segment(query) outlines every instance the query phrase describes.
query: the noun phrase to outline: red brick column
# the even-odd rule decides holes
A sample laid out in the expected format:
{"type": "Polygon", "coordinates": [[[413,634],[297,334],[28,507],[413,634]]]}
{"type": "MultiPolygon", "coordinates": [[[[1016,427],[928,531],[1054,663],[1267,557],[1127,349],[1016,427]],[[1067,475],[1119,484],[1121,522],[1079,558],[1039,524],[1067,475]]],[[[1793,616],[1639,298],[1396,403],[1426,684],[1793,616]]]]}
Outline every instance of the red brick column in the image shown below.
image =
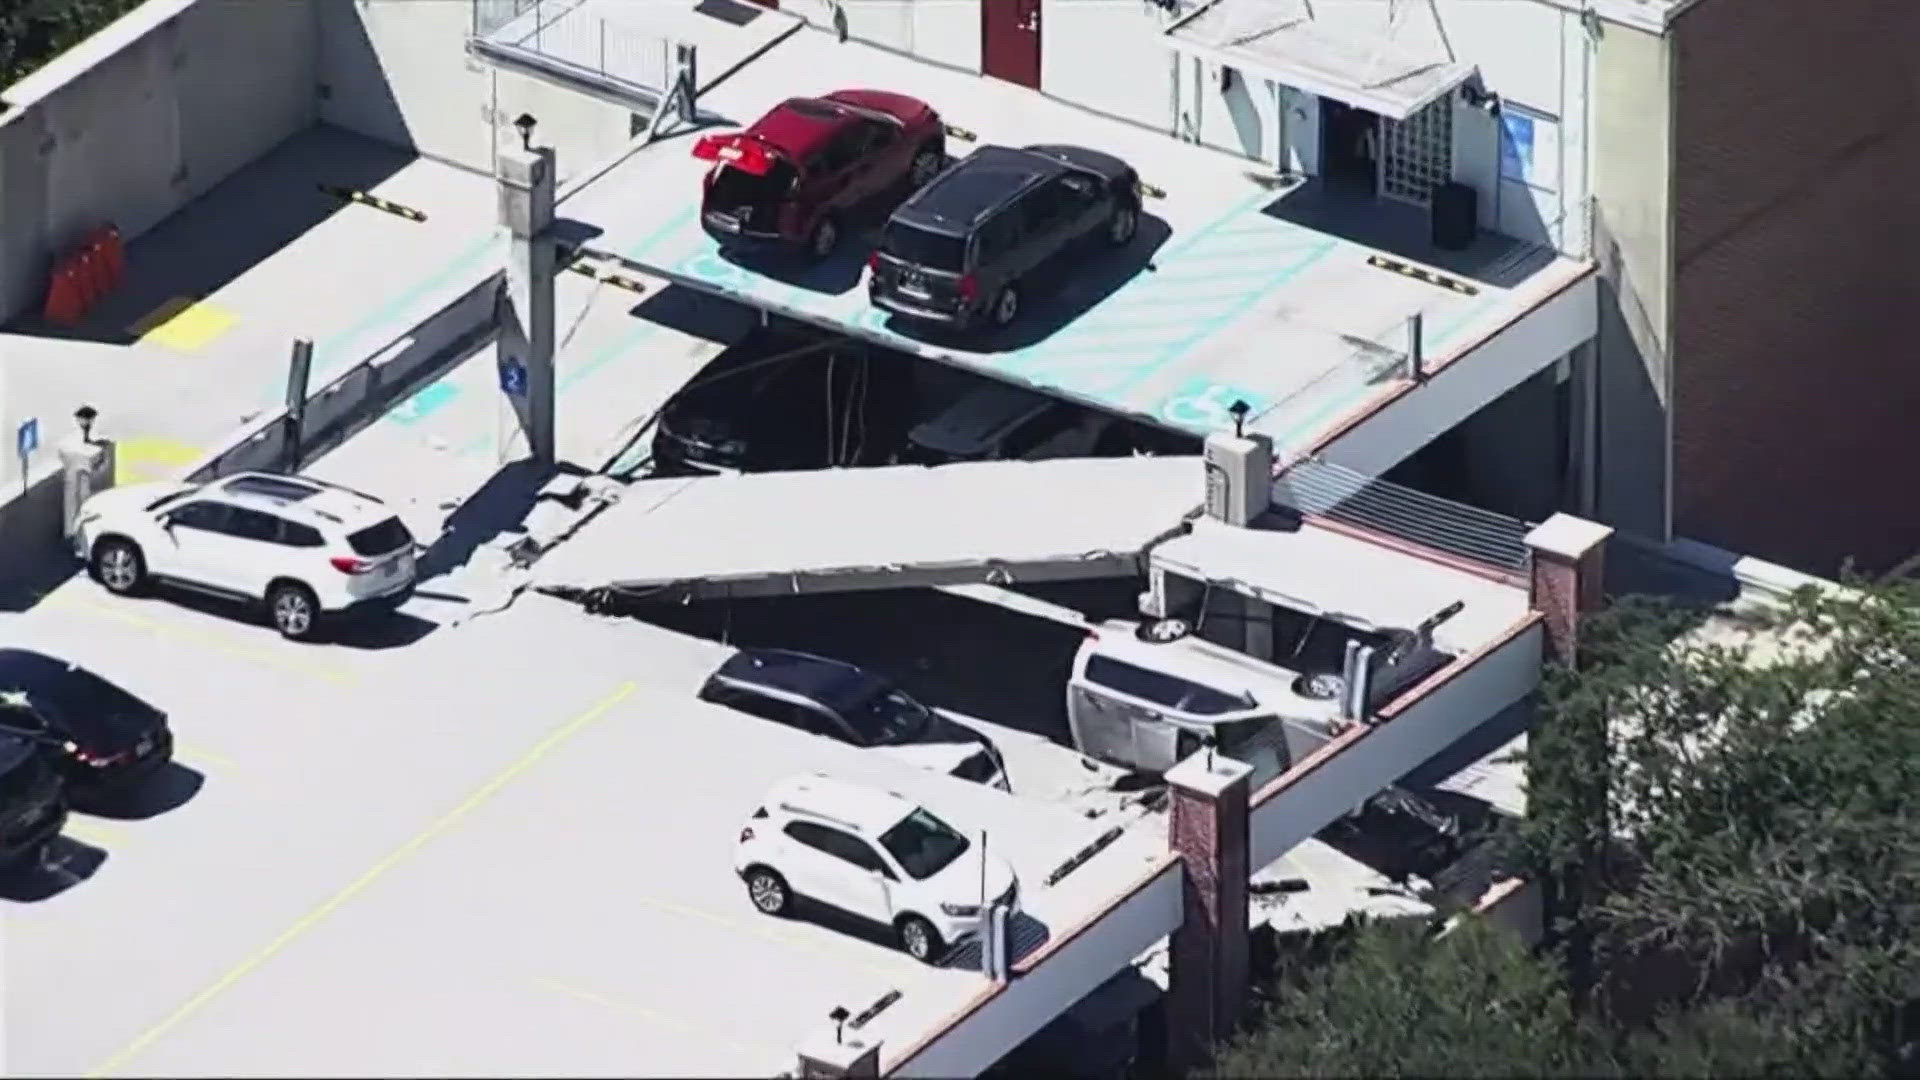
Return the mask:
{"type": "Polygon", "coordinates": [[[1598,610],[1604,603],[1605,546],[1613,531],[1610,527],[1565,514],[1556,514],[1527,534],[1526,542],[1530,550],[1530,606],[1543,614],[1551,653],[1570,663],[1576,654],[1580,617],[1598,610]]]}
{"type": "Polygon", "coordinates": [[[1241,1018],[1248,993],[1249,908],[1249,765],[1202,751],[1167,772],[1171,803],[1171,845],[1185,863],[1184,923],[1172,936],[1168,993],[1165,1006],[1170,1064],[1180,1070],[1206,1063],[1216,1041],[1231,1033],[1241,1018]]]}

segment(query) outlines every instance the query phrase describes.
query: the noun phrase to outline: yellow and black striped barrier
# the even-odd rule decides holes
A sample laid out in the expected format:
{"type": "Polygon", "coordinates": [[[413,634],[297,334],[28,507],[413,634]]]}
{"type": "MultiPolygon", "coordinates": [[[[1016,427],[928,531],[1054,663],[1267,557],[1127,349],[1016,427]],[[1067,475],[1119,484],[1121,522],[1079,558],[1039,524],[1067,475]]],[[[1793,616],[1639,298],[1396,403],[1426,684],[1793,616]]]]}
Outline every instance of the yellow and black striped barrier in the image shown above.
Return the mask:
{"type": "Polygon", "coordinates": [[[419,210],[373,196],[363,191],[327,184],[319,184],[317,188],[324,193],[344,201],[355,202],[416,222],[424,222],[428,216],[419,210]]]}
{"type": "Polygon", "coordinates": [[[1466,296],[1475,296],[1480,291],[1477,287],[1454,278],[1403,262],[1376,255],[1369,257],[1367,261],[1370,266],[1396,273],[1466,296]]]}
{"type": "Polygon", "coordinates": [[[973,132],[952,124],[944,124],[944,132],[948,137],[967,142],[977,142],[977,135],[973,132]]]}
{"type": "Polygon", "coordinates": [[[622,275],[603,272],[576,257],[565,266],[570,271],[592,278],[598,282],[610,285],[637,294],[645,295],[646,287],[643,283],[622,275]]]}
{"type": "Polygon", "coordinates": [[[1164,199],[1168,193],[1163,189],[1139,180],[1136,185],[1139,192],[1143,197],[1157,199],[1164,199]]]}

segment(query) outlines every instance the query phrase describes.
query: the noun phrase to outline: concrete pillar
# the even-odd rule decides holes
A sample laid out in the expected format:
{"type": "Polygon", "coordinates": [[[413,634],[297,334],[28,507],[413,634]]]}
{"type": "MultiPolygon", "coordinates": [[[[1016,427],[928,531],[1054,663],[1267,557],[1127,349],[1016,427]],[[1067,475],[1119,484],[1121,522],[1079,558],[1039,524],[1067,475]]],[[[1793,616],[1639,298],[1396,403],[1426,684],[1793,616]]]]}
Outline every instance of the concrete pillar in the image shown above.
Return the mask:
{"type": "Polygon", "coordinates": [[[796,1075],[804,1080],[835,1078],[877,1078],[881,1044],[877,1041],[864,1041],[856,1033],[839,1030],[823,1030],[800,1046],[797,1052],[798,1064],[796,1075]]]}
{"type": "Polygon", "coordinates": [[[116,445],[110,440],[76,436],[61,444],[59,452],[63,475],[62,537],[69,542],[73,539],[81,505],[92,495],[113,486],[116,468],[116,445]]]}
{"type": "Polygon", "coordinates": [[[510,146],[499,151],[498,172],[501,223],[508,229],[511,239],[505,302],[501,314],[498,353],[502,389],[510,395],[533,459],[542,466],[551,466],[556,460],[554,350],[556,251],[551,226],[554,218],[556,170],[553,149],[543,147],[530,149],[510,146]]]}
{"type": "Polygon", "coordinates": [[[1242,1016],[1248,992],[1249,964],[1249,765],[1204,750],[1171,768],[1165,776],[1171,795],[1171,843],[1185,863],[1185,920],[1172,937],[1166,1006],[1167,1048],[1174,1070],[1192,1069],[1206,1063],[1216,1042],[1230,1034],[1242,1016]]]}
{"type": "Polygon", "coordinates": [[[1555,657],[1571,664],[1576,655],[1579,622],[1582,616],[1598,610],[1604,603],[1604,555],[1606,542],[1613,532],[1610,527],[1566,514],[1556,514],[1527,534],[1526,542],[1530,551],[1530,601],[1533,608],[1544,615],[1550,649],[1555,657]]]}

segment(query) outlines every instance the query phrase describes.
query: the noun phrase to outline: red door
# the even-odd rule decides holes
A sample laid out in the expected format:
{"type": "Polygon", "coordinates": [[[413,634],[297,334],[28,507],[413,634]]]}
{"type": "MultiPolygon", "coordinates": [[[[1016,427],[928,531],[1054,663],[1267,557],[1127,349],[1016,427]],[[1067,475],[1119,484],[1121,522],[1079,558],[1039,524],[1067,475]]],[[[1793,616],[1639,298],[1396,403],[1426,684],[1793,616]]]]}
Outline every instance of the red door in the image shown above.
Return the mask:
{"type": "Polygon", "coordinates": [[[984,74],[1038,90],[1041,79],[1041,10],[1043,0],[981,0],[982,50],[982,65],[984,74]]]}

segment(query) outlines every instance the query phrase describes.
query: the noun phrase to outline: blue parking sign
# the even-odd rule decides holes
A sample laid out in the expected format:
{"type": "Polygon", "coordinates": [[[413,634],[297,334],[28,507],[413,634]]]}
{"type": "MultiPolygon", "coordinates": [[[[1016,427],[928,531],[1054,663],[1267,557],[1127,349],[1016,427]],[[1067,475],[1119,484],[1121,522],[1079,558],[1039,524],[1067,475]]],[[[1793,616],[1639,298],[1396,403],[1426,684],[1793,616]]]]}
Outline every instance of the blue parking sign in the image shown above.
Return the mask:
{"type": "Polygon", "coordinates": [[[500,383],[502,391],[512,396],[524,396],[527,390],[527,369],[518,360],[509,358],[500,367],[500,383]]]}
{"type": "Polygon", "coordinates": [[[39,447],[39,431],[37,418],[30,418],[20,423],[17,430],[16,444],[19,456],[24,459],[39,447]]]}

